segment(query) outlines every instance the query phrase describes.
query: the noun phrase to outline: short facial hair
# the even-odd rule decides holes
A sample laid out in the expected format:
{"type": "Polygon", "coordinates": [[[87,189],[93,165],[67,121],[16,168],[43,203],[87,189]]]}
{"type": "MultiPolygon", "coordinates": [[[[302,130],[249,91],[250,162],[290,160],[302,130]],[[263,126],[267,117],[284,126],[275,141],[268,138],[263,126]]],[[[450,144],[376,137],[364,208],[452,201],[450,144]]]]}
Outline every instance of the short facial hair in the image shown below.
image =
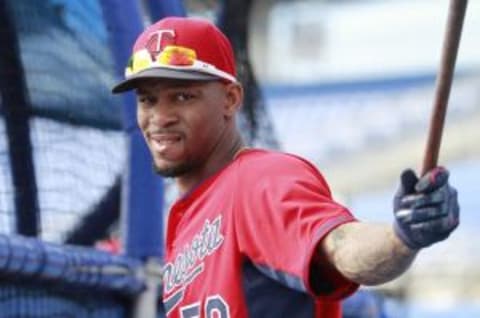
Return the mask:
{"type": "Polygon", "coordinates": [[[153,163],[152,164],[153,170],[159,175],[163,177],[170,178],[175,178],[183,175],[193,170],[196,166],[193,162],[189,161],[188,162],[184,162],[176,166],[171,167],[167,168],[161,169],[153,163]]]}

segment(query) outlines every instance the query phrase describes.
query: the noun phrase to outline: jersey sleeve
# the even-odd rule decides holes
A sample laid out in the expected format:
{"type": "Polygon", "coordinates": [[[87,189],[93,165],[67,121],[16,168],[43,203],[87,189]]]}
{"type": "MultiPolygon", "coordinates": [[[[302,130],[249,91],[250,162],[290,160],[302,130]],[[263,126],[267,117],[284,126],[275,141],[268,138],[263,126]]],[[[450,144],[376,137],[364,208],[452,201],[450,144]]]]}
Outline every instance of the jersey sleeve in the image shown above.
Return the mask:
{"type": "Polygon", "coordinates": [[[234,211],[236,235],[240,250],[261,272],[280,283],[297,290],[309,293],[317,297],[335,300],[345,297],[355,291],[358,285],[348,280],[332,268],[319,274],[310,270],[312,262],[326,262],[316,257],[315,250],[319,243],[331,230],[344,223],[356,221],[348,209],[333,200],[328,185],[316,168],[306,161],[290,155],[279,154],[272,157],[240,163],[235,199],[239,210],[234,211]],[[328,291],[319,294],[318,290],[325,290],[322,286],[329,286],[328,291]]]}

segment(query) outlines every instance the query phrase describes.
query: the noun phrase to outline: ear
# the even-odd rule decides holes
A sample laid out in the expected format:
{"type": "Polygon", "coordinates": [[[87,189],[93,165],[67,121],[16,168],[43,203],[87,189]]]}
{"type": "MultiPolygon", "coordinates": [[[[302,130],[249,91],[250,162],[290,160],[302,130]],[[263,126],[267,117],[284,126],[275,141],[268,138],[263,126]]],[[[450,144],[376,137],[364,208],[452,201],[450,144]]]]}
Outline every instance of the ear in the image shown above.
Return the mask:
{"type": "Polygon", "coordinates": [[[237,83],[229,83],[225,85],[225,98],[224,113],[226,118],[230,118],[234,116],[236,112],[240,109],[243,102],[243,88],[241,84],[237,83]]]}

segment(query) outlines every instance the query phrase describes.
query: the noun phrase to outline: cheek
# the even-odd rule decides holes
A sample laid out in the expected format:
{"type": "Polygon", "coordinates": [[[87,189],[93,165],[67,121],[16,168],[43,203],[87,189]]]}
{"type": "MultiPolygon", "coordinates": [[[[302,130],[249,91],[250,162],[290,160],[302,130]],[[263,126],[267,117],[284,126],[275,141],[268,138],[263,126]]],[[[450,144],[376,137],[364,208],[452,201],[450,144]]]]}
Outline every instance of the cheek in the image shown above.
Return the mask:
{"type": "Polygon", "coordinates": [[[137,109],[137,122],[138,126],[142,131],[145,130],[146,127],[148,122],[148,118],[145,112],[138,108],[137,109]]]}
{"type": "Polygon", "coordinates": [[[225,126],[225,120],[223,115],[218,113],[211,113],[210,116],[203,118],[202,124],[197,127],[197,131],[202,135],[203,139],[209,139],[212,143],[216,143],[218,139],[223,133],[225,126]]]}

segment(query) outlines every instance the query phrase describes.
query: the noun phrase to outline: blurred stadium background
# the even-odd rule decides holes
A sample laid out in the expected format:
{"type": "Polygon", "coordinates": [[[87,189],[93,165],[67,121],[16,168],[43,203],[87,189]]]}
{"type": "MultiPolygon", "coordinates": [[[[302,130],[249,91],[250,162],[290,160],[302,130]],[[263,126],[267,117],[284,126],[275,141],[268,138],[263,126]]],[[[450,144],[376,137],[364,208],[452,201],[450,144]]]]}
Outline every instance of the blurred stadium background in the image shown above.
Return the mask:
{"type": "MultiPolygon", "coordinates": [[[[237,54],[240,77],[249,91],[240,120],[246,139],[251,145],[279,149],[299,154],[313,161],[327,178],[337,199],[349,206],[359,219],[391,222],[391,201],[400,171],[406,167],[420,168],[448,6],[448,0],[324,0],[265,0],[259,1],[215,0],[77,0],[0,0],[0,18],[4,21],[0,27],[0,245],[0,308],[8,308],[9,317],[26,317],[35,311],[38,317],[76,313],[76,317],[118,317],[126,315],[142,282],[137,279],[138,263],[152,257],[161,259],[163,217],[175,193],[171,184],[153,175],[149,159],[135,124],[133,96],[113,97],[109,88],[122,74],[132,41],[142,28],[165,14],[201,16],[216,21],[232,40],[237,54]],[[53,280],[106,290],[102,307],[97,297],[80,293],[64,296],[62,284],[51,290],[44,284],[53,280]],[[96,270],[90,276],[77,269],[86,264],[96,270]],[[46,276],[37,287],[29,281],[40,273],[46,276]],[[40,238],[46,245],[22,237],[40,238]],[[55,265],[45,265],[45,259],[51,259],[55,265]],[[34,299],[44,299],[40,307],[34,299]]],[[[376,297],[351,299],[350,308],[373,301],[370,313],[360,317],[381,317],[373,312],[375,305],[382,304],[387,317],[480,317],[480,248],[477,228],[480,224],[475,214],[480,208],[478,196],[480,171],[480,2],[471,1],[467,11],[439,162],[451,170],[453,183],[459,189],[462,212],[461,226],[448,241],[423,251],[408,274],[391,283],[370,290],[376,297]]]]}

